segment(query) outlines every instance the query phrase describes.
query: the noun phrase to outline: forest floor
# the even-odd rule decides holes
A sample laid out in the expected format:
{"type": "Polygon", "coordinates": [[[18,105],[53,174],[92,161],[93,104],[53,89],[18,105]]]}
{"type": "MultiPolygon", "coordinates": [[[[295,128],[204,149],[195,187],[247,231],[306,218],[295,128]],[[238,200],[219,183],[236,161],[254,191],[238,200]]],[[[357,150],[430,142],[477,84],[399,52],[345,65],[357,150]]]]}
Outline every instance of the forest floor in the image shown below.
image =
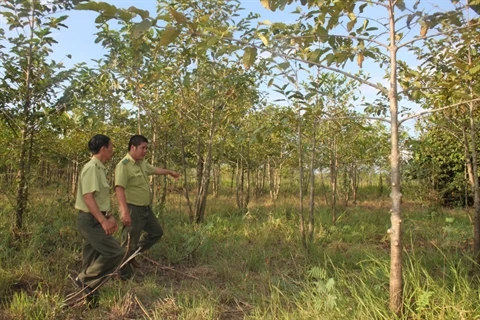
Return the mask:
{"type": "Polygon", "coordinates": [[[189,222],[187,208],[179,196],[169,196],[166,209],[154,209],[164,229],[164,236],[159,243],[138,258],[139,266],[132,280],[122,281],[114,276],[100,288],[99,307],[90,309],[81,299],[74,306],[66,306],[66,297],[78,290],[70,278],[76,276],[81,266],[81,239],[76,230],[74,209],[71,200],[44,196],[32,198],[30,213],[24,217],[25,225],[21,232],[12,230],[14,218],[12,209],[6,201],[1,212],[3,224],[0,233],[0,319],[269,319],[480,319],[478,269],[472,261],[473,234],[470,211],[463,209],[444,209],[406,201],[402,204],[403,228],[403,252],[404,304],[403,315],[397,317],[389,312],[390,241],[387,231],[390,226],[389,200],[363,201],[355,205],[337,208],[337,221],[332,224],[332,209],[322,204],[317,205],[313,236],[304,247],[299,222],[299,202],[293,197],[283,197],[275,203],[265,197],[251,202],[247,214],[239,214],[233,197],[210,198],[204,223],[196,225],[189,222]]]}

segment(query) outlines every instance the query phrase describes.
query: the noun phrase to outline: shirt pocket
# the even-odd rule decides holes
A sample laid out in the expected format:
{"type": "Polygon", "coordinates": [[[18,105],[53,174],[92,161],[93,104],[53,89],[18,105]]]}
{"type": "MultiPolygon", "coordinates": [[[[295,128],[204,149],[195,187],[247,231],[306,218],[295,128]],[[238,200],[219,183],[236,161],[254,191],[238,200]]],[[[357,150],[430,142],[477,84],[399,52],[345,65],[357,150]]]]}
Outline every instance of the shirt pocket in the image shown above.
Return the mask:
{"type": "Polygon", "coordinates": [[[132,174],[131,180],[133,185],[137,185],[141,184],[145,182],[145,178],[142,172],[140,170],[138,171],[134,171],[132,174]]]}

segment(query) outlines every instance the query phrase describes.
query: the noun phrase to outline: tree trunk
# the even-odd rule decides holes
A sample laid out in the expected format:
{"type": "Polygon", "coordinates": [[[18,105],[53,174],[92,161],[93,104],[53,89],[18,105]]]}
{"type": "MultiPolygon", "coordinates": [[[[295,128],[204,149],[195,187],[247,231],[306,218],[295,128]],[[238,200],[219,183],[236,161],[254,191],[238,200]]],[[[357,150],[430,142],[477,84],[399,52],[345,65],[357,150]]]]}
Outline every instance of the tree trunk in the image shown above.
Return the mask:
{"type": "Polygon", "coordinates": [[[351,180],[352,198],[353,204],[356,204],[357,202],[357,197],[358,187],[359,181],[358,174],[356,166],[352,164],[351,173],[351,180]]]}
{"type": "Polygon", "coordinates": [[[73,161],[72,166],[71,178],[70,191],[71,196],[75,196],[76,194],[77,181],[79,172],[78,171],[78,160],[79,162],[78,155],[77,155],[76,159],[73,161]]]}
{"type": "Polygon", "coordinates": [[[268,170],[268,174],[269,190],[270,198],[275,201],[278,199],[281,183],[281,175],[282,165],[280,164],[278,168],[276,166],[272,166],[272,160],[269,158],[267,162],[268,170]]]}
{"type": "Polygon", "coordinates": [[[202,181],[202,177],[204,170],[204,161],[202,151],[202,142],[199,133],[197,140],[197,171],[196,169],[197,175],[197,190],[200,190],[202,181]]]}
{"type": "MultiPolygon", "coordinates": [[[[22,131],[21,139],[20,144],[20,153],[19,166],[17,176],[17,184],[16,209],[16,227],[20,230],[23,226],[23,216],[26,210],[28,195],[28,183],[26,167],[27,167],[27,159],[28,127],[28,123],[25,123],[24,127],[22,131]]],[[[28,113],[24,107],[24,112],[28,113]]]]}
{"type": "Polygon", "coordinates": [[[332,156],[330,160],[330,181],[332,190],[331,191],[331,197],[332,219],[332,223],[335,224],[337,219],[336,211],[337,193],[337,173],[338,163],[336,147],[336,141],[334,136],[332,151],[332,156]]]}
{"type": "Polygon", "coordinates": [[[401,188],[399,152],[399,129],[398,116],[397,93],[397,53],[395,24],[394,9],[394,4],[395,0],[389,0],[389,4],[388,8],[389,12],[390,34],[390,79],[389,83],[390,87],[388,95],[390,104],[391,136],[391,153],[390,157],[391,169],[391,196],[392,200],[390,236],[391,244],[390,289],[390,310],[397,315],[401,315],[403,302],[403,287],[402,264],[402,250],[401,225],[402,221],[401,216],[401,188]]]}
{"type": "MultiPolygon", "coordinates": [[[[248,207],[250,196],[250,178],[248,160],[248,155],[246,161],[243,160],[243,157],[240,157],[240,160],[237,160],[237,174],[236,172],[237,181],[236,185],[237,187],[236,192],[237,206],[240,212],[244,214],[248,212],[248,207]]],[[[247,146],[247,156],[250,149],[247,146]]]]}
{"type": "MultiPolygon", "coordinates": [[[[471,160],[473,169],[472,172],[473,177],[474,207],[475,211],[474,220],[474,246],[473,250],[474,256],[474,260],[479,266],[480,262],[480,190],[478,172],[478,159],[476,141],[476,127],[474,111],[475,110],[475,106],[473,102],[469,102],[469,107],[470,128],[471,140],[471,160]]],[[[472,47],[468,46],[468,53],[469,65],[472,66],[472,59],[471,48],[472,47]]],[[[469,87],[469,92],[472,99],[474,98],[474,92],[471,83],[469,87]]]]}
{"type": "Polygon", "coordinates": [[[325,179],[323,172],[323,170],[321,170],[320,173],[320,178],[323,191],[325,200],[325,204],[328,208],[329,205],[329,202],[328,191],[326,186],[325,179]]]}
{"type": "Polygon", "coordinates": [[[347,169],[345,168],[343,171],[343,185],[344,201],[344,206],[347,207],[350,199],[350,189],[347,169]]]}
{"type": "Polygon", "coordinates": [[[303,202],[304,195],[303,194],[304,190],[303,189],[303,177],[304,173],[303,168],[303,163],[302,140],[302,116],[299,109],[297,116],[298,125],[297,130],[298,139],[297,144],[298,153],[299,185],[299,194],[300,206],[299,211],[300,225],[300,229],[302,244],[305,249],[307,247],[306,238],[306,233],[304,213],[303,202]]]}
{"type": "Polygon", "coordinates": [[[232,171],[231,178],[230,189],[233,190],[234,183],[235,181],[235,177],[236,167],[233,167],[232,165],[232,171]]]}
{"type": "Polygon", "coordinates": [[[186,201],[187,201],[188,210],[190,222],[193,222],[195,217],[193,210],[191,201],[189,196],[188,181],[187,163],[186,160],[185,142],[184,131],[182,124],[180,127],[181,140],[180,138],[181,144],[181,151],[182,163],[183,189],[186,201]]]}
{"type": "Polygon", "coordinates": [[[315,170],[316,148],[316,121],[314,121],[312,131],[312,148],[310,166],[310,201],[308,231],[308,238],[310,243],[312,243],[314,234],[314,227],[315,197],[315,170]]]}
{"type": "Polygon", "coordinates": [[[218,164],[216,163],[214,163],[213,168],[213,195],[216,199],[219,195],[219,188],[221,176],[220,175],[220,168],[218,164]]]}
{"type": "MultiPolygon", "coordinates": [[[[153,123],[153,129],[151,143],[150,142],[151,148],[150,152],[151,158],[151,165],[155,166],[156,156],[158,146],[157,143],[156,127],[156,123],[153,123]]],[[[150,175],[150,183],[152,190],[152,204],[157,204],[157,197],[158,195],[156,179],[155,175],[150,175]]],[[[164,169],[167,166],[163,166],[164,169]]]]}
{"type": "Polygon", "coordinates": [[[236,174],[236,197],[237,207],[243,215],[243,213],[245,213],[243,209],[244,209],[244,194],[243,196],[244,190],[244,183],[245,179],[244,175],[243,160],[242,159],[238,160],[237,159],[236,174]]]}
{"type": "MultiPolygon", "coordinates": [[[[202,154],[198,154],[199,158],[197,165],[202,166],[203,169],[201,173],[201,181],[199,181],[199,186],[197,198],[195,204],[195,215],[196,223],[200,223],[203,222],[205,213],[208,191],[210,180],[211,169],[212,163],[212,151],[214,139],[214,135],[216,127],[215,114],[215,110],[217,109],[215,105],[215,101],[212,101],[212,107],[210,113],[210,125],[207,145],[207,149],[206,158],[203,160],[202,154]]],[[[200,144],[200,138],[198,143],[200,144]]]]}
{"type": "Polygon", "coordinates": [[[31,99],[31,76],[32,68],[34,27],[35,7],[35,3],[32,2],[29,21],[30,35],[29,53],[27,57],[27,65],[25,69],[25,99],[23,105],[23,115],[22,113],[23,122],[20,146],[20,152],[19,167],[17,177],[17,182],[16,211],[16,227],[21,230],[23,226],[23,216],[26,210],[28,199],[28,173],[27,169],[30,167],[28,150],[29,146],[30,136],[33,135],[33,123],[31,112],[32,103],[31,99]]]}

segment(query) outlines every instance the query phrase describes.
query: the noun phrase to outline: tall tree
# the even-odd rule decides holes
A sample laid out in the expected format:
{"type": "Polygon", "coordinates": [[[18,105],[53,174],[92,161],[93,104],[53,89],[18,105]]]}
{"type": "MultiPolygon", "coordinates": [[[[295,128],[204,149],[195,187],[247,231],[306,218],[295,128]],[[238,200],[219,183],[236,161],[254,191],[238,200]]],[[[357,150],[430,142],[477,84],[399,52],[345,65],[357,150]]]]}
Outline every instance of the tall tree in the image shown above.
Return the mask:
{"type": "MultiPolygon", "coordinates": [[[[406,11],[406,3],[402,0],[360,1],[353,0],[343,1],[328,0],[319,2],[312,0],[301,0],[302,5],[309,7],[305,12],[298,8],[299,18],[293,26],[287,26],[282,23],[275,23],[263,30],[258,31],[262,36],[262,42],[269,51],[279,53],[277,48],[282,48],[285,56],[341,74],[354,79],[377,90],[382,99],[370,106],[369,110],[381,114],[389,113],[391,150],[390,155],[391,196],[392,200],[390,237],[391,243],[390,288],[390,308],[396,314],[401,314],[403,297],[401,218],[401,204],[399,132],[400,125],[406,119],[400,119],[399,94],[397,83],[399,66],[397,55],[399,50],[409,48],[412,44],[425,38],[429,30],[439,25],[440,21],[449,21],[451,28],[458,28],[453,23],[458,21],[456,12],[438,13],[427,15],[418,9],[417,1],[405,16],[396,16],[397,11],[406,11]],[[346,72],[343,68],[351,61],[356,61],[360,68],[370,60],[383,72],[388,80],[388,87],[372,81],[367,77],[346,72]],[[416,27],[419,36],[409,37],[401,31],[405,28],[416,27]],[[368,25],[374,21],[382,30],[368,25]],[[367,14],[368,9],[378,10],[374,13],[367,14]],[[386,17],[386,22],[374,17],[386,17]],[[269,39],[275,39],[276,43],[272,45],[269,39]],[[294,48],[294,50],[285,50],[285,48],[294,48]],[[383,101],[388,101],[388,107],[383,101]],[[379,14],[380,9],[384,12],[379,14]],[[405,24],[401,25],[402,20],[405,24]]],[[[274,11],[278,9],[282,10],[294,0],[260,0],[265,7],[274,11]]]]}
{"type": "MultiPolygon", "coordinates": [[[[435,113],[426,118],[422,125],[424,133],[421,137],[427,142],[423,148],[425,156],[425,165],[434,162],[444,175],[437,186],[444,188],[443,197],[457,194],[456,199],[442,199],[444,203],[462,200],[465,182],[470,185],[470,195],[474,200],[474,260],[480,265],[480,193],[478,181],[478,150],[477,141],[478,137],[477,128],[479,120],[479,113],[477,109],[480,100],[479,91],[480,85],[477,79],[480,69],[480,60],[478,40],[479,29],[479,18],[470,18],[468,13],[458,16],[458,25],[467,26],[452,32],[446,27],[441,28],[446,35],[438,39],[428,39],[423,48],[416,48],[415,52],[424,63],[415,70],[405,69],[401,83],[412,99],[419,101],[425,108],[434,108],[435,113]],[[437,147],[437,153],[433,154],[427,150],[437,147]],[[448,107],[455,104],[455,108],[448,107]],[[447,155],[446,150],[450,151],[447,155]]],[[[469,205],[467,197],[464,204],[469,205]]]]}
{"type": "Polygon", "coordinates": [[[62,63],[51,60],[52,47],[56,42],[52,36],[53,31],[66,27],[64,23],[68,16],[53,15],[57,10],[72,8],[72,1],[57,1],[52,4],[37,0],[23,1],[6,0],[2,1],[0,13],[6,21],[11,31],[0,30],[0,39],[5,45],[0,53],[3,77],[1,84],[3,95],[3,113],[10,126],[19,137],[18,153],[16,209],[16,227],[21,229],[23,225],[23,217],[27,209],[31,168],[35,141],[37,132],[48,120],[47,116],[64,111],[66,97],[61,95],[67,82],[73,73],[73,69],[65,70],[62,63]]]}

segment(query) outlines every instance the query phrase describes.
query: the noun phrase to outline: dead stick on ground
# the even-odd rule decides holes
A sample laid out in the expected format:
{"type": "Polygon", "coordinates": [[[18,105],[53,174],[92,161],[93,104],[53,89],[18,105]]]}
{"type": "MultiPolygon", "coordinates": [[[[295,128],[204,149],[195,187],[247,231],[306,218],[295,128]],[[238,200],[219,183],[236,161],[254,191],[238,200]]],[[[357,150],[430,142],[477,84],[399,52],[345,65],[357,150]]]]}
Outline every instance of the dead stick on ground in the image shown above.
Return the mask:
{"type": "MultiPolygon", "coordinates": [[[[83,299],[87,297],[95,292],[113,276],[117,274],[121,268],[122,268],[133,259],[137,256],[140,255],[140,251],[143,247],[139,247],[135,252],[126,259],[128,252],[128,250],[126,250],[125,254],[120,265],[111,273],[106,275],[99,279],[100,283],[90,292],[82,296],[74,301],[73,304],[74,305],[83,299]]],[[[66,299],[62,302],[65,304],[81,293],[86,290],[87,286],[78,291],[68,295],[66,299]]],[[[130,236],[128,236],[127,247],[129,247],[130,240],[130,236]]]]}
{"type": "Polygon", "coordinates": [[[145,315],[148,319],[152,319],[149,315],[147,311],[143,305],[139,300],[137,297],[138,296],[135,296],[135,300],[140,307],[142,311],[143,311],[145,315]]]}
{"type": "Polygon", "coordinates": [[[179,271],[174,269],[174,268],[163,266],[159,264],[159,263],[142,255],[144,259],[145,259],[151,263],[154,264],[161,269],[176,272],[185,276],[188,277],[198,280],[199,278],[196,277],[179,271]]]}

